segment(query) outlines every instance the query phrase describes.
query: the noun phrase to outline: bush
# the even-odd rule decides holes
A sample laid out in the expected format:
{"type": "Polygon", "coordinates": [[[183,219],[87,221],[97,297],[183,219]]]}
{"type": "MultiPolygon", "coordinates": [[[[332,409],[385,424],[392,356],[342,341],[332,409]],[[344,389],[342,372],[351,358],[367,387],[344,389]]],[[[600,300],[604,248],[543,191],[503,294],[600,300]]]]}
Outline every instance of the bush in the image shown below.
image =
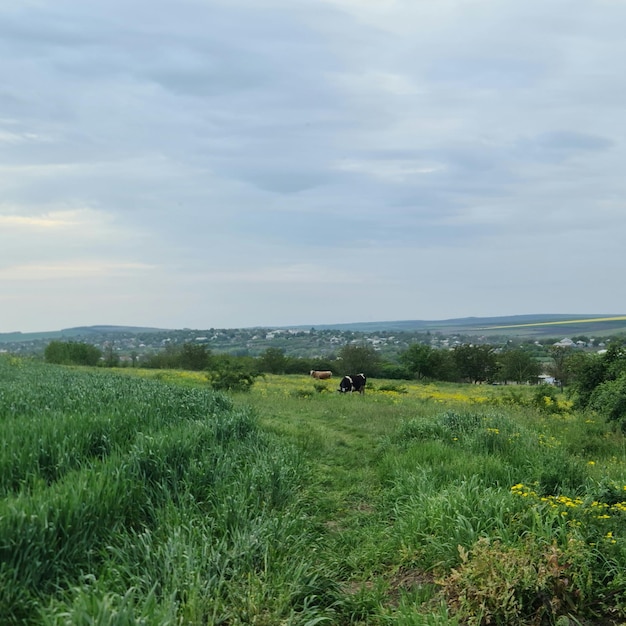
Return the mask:
{"type": "Polygon", "coordinates": [[[235,363],[230,364],[224,364],[220,367],[207,373],[207,378],[211,387],[215,390],[224,391],[249,392],[254,383],[257,375],[243,369],[235,363]]]}
{"type": "Polygon", "coordinates": [[[329,392],[330,390],[327,384],[321,383],[314,383],[313,387],[317,393],[322,393],[329,392]]]}
{"type": "Polygon", "coordinates": [[[565,551],[555,544],[542,545],[532,537],[519,546],[505,546],[498,540],[491,542],[485,538],[480,538],[469,552],[459,546],[461,564],[446,578],[440,582],[456,616],[468,625],[528,623],[555,623],[556,618],[572,611],[576,612],[589,590],[579,585],[581,580],[572,576],[571,570],[579,546],[569,546],[565,551]]]}
{"type": "Polygon", "coordinates": [[[559,413],[561,412],[563,407],[559,403],[559,393],[556,388],[551,385],[545,384],[540,384],[534,389],[532,403],[540,412],[548,414],[559,413]]]}
{"type": "Polygon", "coordinates": [[[618,379],[604,382],[597,386],[591,395],[589,406],[608,421],[614,421],[619,424],[623,432],[626,432],[626,374],[622,374],[618,379]]]}

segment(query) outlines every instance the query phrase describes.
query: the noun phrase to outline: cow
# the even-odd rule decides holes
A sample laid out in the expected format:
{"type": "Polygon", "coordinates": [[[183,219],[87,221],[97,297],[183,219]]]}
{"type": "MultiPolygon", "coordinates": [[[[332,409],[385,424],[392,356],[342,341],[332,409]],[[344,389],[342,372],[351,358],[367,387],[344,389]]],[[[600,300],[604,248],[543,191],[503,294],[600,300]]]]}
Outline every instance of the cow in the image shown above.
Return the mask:
{"type": "Polygon", "coordinates": [[[345,375],[340,382],[338,391],[341,393],[351,393],[355,391],[360,393],[362,396],[365,392],[366,376],[362,373],[355,375],[345,375]]]}
{"type": "Polygon", "coordinates": [[[321,380],[330,379],[332,376],[332,371],[327,371],[311,370],[310,372],[310,376],[316,379],[321,380]]]}

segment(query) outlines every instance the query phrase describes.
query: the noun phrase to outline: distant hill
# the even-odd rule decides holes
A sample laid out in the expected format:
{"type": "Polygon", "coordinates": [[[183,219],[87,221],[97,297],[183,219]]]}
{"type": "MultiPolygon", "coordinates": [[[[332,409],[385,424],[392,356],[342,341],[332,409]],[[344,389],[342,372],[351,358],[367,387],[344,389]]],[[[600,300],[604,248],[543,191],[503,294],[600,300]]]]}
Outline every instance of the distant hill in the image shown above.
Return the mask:
{"type": "Polygon", "coordinates": [[[333,330],[371,333],[385,331],[410,332],[433,332],[487,335],[491,334],[525,336],[567,335],[592,334],[599,335],[626,332],[626,315],[600,314],[574,315],[560,314],[530,314],[525,315],[490,317],[472,317],[441,320],[414,320],[371,322],[318,325],[313,326],[319,330],[333,330]]]}
{"type": "MultiPolygon", "coordinates": [[[[409,320],[289,326],[270,326],[265,329],[307,330],[311,328],[318,330],[335,330],[339,332],[355,332],[369,334],[380,332],[429,333],[440,333],[446,335],[482,336],[493,337],[511,336],[528,338],[561,337],[583,335],[599,337],[611,335],[626,334],[626,315],[602,314],[574,315],[562,314],[531,314],[525,315],[490,317],[471,317],[441,320],[409,320]]],[[[184,331],[203,333],[208,331],[200,329],[166,329],[147,327],[104,325],[94,325],[68,328],[56,331],[29,333],[0,333],[0,344],[58,340],[90,340],[95,338],[109,340],[124,336],[135,336],[140,334],[177,333],[184,331]]],[[[252,330],[248,329],[220,329],[223,330],[252,330]]]]}
{"type": "Polygon", "coordinates": [[[127,334],[167,332],[170,329],[162,329],[145,327],[102,325],[75,327],[52,331],[31,332],[27,333],[18,332],[0,333],[0,343],[27,342],[41,340],[69,340],[91,336],[99,336],[111,334],[127,334]]]}
{"type": "Polygon", "coordinates": [[[74,327],[60,331],[61,333],[68,334],[82,335],[90,333],[94,334],[117,333],[127,333],[166,332],[174,329],[166,329],[150,327],[121,326],[111,325],[96,325],[94,326],[90,326],[74,327]]]}

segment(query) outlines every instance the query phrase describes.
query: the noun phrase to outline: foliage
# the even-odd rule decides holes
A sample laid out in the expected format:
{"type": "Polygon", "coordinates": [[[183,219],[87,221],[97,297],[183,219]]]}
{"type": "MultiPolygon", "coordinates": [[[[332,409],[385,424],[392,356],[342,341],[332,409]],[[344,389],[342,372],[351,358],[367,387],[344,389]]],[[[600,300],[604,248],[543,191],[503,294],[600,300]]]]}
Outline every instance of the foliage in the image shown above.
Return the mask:
{"type": "Polygon", "coordinates": [[[380,369],[380,364],[381,360],[380,356],[373,347],[365,345],[360,345],[348,344],[340,349],[338,357],[343,371],[340,375],[363,373],[368,377],[376,376],[380,369]]]}
{"type": "Polygon", "coordinates": [[[589,356],[580,366],[577,378],[573,387],[576,394],[578,407],[584,408],[588,406],[591,396],[598,385],[605,381],[607,377],[607,365],[605,359],[600,355],[593,354],[589,356]]]}
{"type": "Polygon", "coordinates": [[[301,496],[306,473],[298,453],[289,445],[261,432],[251,411],[237,407],[224,395],[200,388],[181,387],[103,371],[86,372],[0,358],[0,429],[4,446],[0,447],[0,622],[4,624],[117,624],[318,623],[336,614],[338,589],[315,555],[316,531],[303,514],[301,496]]]}
{"type": "Polygon", "coordinates": [[[217,365],[207,373],[207,378],[211,387],[216,390],[221,391],[248,392],[251,388],[255,381],[257,374],[247,370],[239,363],[235,361],[231,362],[223,362],[217,365]]]}
{"type": "Polygon", "coordinates": [[[211,353],[204,344],[195,344],[188,342],[183,344],[180,354],[179,368],[180,368],[192,371],[201,371],[209,367],[211,358],[211,353]]]}
{"type": "Polygon", "coordinates": [[[548,373],[553,376],[561,387],[566,386],[570,383],[571,375],[571,371],[568,365],[570,357],[573,353],[573,349],[568,347],[556,346],[551,346],[549,350],[549,354],[552,360],[551,364],[547,368],[548,373]]]}
{"type": "Polygon", "coordinates": [[[68,365],[97,365],[102,356],[102,352],[94,346],[87,343],[55,340],[50,342],[46,347],[44,355],[45,359],[48,363],[68,365]]]}
{"type": "Polygon", "coordinates": [[[265,350],[258,360],[258,365],[259,371],[274,374],[284,374],[287,369],[287,360],[283,349],[270,347],[265,350]]]}
{"type": "Polygon", "coordinates": [[[536,409],[533,387],[377,381],[365,397],[316,392],[310,376],[263,376],[247,393],[226,395],[207,389],[205,373],[174,370],[83,371],[0,358],[0,604],[0,621],[9,624],[123,623],[290,624],[401,624],[450,626],[479,620],[528,626],[544,623],[618,623],[626,618],[626,496],[624,435],[587,412],[547,413],[536,409]]]}
{"type": "Polygon", "coordinates": [[[520,348],[514,348],[504,351],[499,358],[499,379],[506,381],[513,381],[519,384],[530,382],[535,382],[541,372],[541,367],[538,361],[525,350],[520,348]]]}
{"type": "Polygon", "coordinates": [[[593,391],[589,400],[589,407],[597,412],[608,421],[617,422],[625,433],[626,431],[626,372],[614,380],[607,380],[599,384],[593,391]]]}
{"type": "Polygon", "coordinates": [[[425,378],[434,378],[433,363],[433,357],[434,349],[427,345],[418,343],[410,344],[408,349],[400,355],[400,360],[411,374],[418,380],[425,378]]]}
{"type": "Polygon", "coordinates": [[[626,349],[621,342],[613,342],[604,354],[589,356],[580,366],[574,386],[576,397],[577,406],[581,408],[591,408],[608,421],[617,422],[626,433],[626,349]]]}
{"type": "Polygon", "coordinates": [[[586,599],[587,589],[578,586],[579,580],[572,580],[569,573],[576,556],[576,543],[565,551],[554,543],[546,545],[531,536],[519,545],[511,546],[503,545],[501,541],[481,538],[468,550],[459,545],[460,565],[441,581],[444,592],[450,603],[456,616],[469,625],[554,622],[559,615],[577,611],[582,600],[586,599]]]}
{"type": "Polygon", "coordinates": [[[543,413],[552,414],[564,412],[568,410],[568,405],[560,401],[560,393],[553,385],[545,384],[541,384],[534,387],[532,395],[532,403],[537,409],[543,413]]]}
{"type": "Polygon", "coordinates": [[[424,344],[415,343],[410,345],[408,349],[400,354],[399,359],[411,376],[419,380],[426,379],[448,381],[456,380],[458,377],[457,366],[452,354],[446,350],[436,349],[424,344]]]}
{"type": "Polygon", "coordinates": [[[379,374],[380,378],[396,380],[407,380],[411,378],[411,374],[404,365],[387,361],[383,361],[380,368],[379,374]]]}
{"type": "Polygon", "coordinates": [[[473,383],[484,382],[493,378],[497,369],[497,360],[493,346],[464,344],[453,349],[454,360],[460,377],[473,383]]]}

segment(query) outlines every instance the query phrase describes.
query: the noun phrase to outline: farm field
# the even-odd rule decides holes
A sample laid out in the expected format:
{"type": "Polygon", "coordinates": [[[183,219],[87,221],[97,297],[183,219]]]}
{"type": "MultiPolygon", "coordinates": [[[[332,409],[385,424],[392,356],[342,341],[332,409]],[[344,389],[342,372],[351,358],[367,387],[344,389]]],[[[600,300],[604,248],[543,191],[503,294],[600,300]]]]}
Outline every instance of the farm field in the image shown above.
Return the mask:
{"type": "Polygon", "coordinates": [[[252,624],[263,625],[367,624],[432,625],[481,624],[622,624],[626,619],[626,449],[624,437],[591,414],[574,413],[569,398],[552,390],[516,386],[432,385],[395,381],[370,380],[365,396],[336,394],[337,380],[320,383],[304,376],[269,376],[259,378],[248,394],[212,393],[202,373],[137,370],[112,371],[57,367],[13,358],[0,358],[0,624],[252,624]]]}

